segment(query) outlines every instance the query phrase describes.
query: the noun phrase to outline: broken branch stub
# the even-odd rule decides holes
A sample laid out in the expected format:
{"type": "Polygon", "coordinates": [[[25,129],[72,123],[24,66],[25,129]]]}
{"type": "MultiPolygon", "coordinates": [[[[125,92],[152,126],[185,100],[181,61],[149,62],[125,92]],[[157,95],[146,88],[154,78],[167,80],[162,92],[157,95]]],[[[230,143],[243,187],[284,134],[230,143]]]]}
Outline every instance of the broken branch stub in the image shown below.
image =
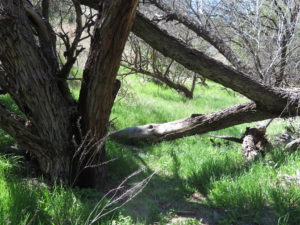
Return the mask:
{"type": "Polygon", "coordinates": [[[253,128],[247,128],[245,133],[243,137],[243,141],[242,146],[244,155],[247,161],[249,161],[253,160],[257,158],[259,154],[259,152],[263,152],[263,151],[269,144],[269,143],[265,136],[266,132],[266,131],[265,127],[255,127],[253,128]]]}

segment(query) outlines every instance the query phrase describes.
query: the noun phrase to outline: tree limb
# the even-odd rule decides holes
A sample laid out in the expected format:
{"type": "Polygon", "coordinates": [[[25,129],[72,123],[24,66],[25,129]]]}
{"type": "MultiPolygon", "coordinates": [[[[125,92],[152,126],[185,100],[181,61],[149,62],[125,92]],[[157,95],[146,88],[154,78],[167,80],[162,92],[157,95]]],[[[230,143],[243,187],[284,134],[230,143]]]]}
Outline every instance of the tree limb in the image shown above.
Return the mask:
{"type": "Polygon", "coordinates": [[[115,98],[114,93],[118,84],[116,77],[120,64],[121,56],[135,17],[135,13],[138,2],[137,0],[119,0],[117,1],[100,3],[100,15],[95,25],[93,38],[88,58],[85,67],[83,75],[83,80],[79,100],[79,107],[80,113],[83,115],[84,127],[85,132],[89,130],[97,137],[102,138],[105,134],[111,108],[115,98]],[[124,3],[123,7],[119,6],[124,3]]]}
{"type": "Polygon", "coordinates": [[[254,102],[249,102],[240,104],[209,114],[194,114],[189,117],[183,119],[161,124],[149,124],[140,126],[132,127],[112,133],[108,137],[119,142],[132,144],[136,144],[140,142],[157,142],[165,140],[171,140],[197,134],[201,134],[222,129],[240,124],[263,120],[277,117],[278,115],[259,110],[254,102]]]}
{"type": "Polygon", "coordinates": [[[133,30],[134,33],[145,41],[154,48],[156,49],[166,56],[174,59],[187,68],[202,75],[207,78],[232,89],[233,90],[238,92],[258,103],[265,108],[274,111],[282,111],[288,101],[287,98],[288,93],[281,89],[278,89],[267,86],[255,80],[243,73],[223,64],[220,62],[207,56],[201,52],[191,48],[186,45],[181,41],[170,35],[140,13],[137,13],[136,21],[133,30]]]}
{"type": "Polygon", "coordinates": [[[8,110],[1,104],[0,105],[0,128],[13,137],[17,139],[21,137],[21,136],[25,137],[26,136],[29,138],[34,138],[32,127],[32,124],[27,120],[13,113],[8,110]]]}

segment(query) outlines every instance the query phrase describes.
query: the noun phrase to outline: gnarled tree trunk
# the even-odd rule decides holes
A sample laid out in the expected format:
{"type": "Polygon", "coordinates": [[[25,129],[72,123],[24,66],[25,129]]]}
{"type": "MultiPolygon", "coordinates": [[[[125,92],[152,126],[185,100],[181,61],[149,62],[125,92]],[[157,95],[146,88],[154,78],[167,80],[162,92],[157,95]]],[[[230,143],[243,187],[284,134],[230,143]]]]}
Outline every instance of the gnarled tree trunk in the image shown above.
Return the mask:
{"type": "Polygon", "coordinates": [[[28,2],[20,0],[0,0],[0,60],[5,73],[0,73],[0,86],[10,94],[24,115],[24,117],[19,116],[7,110],[4,106],[0,104],[0,127],[18,141],[20,145],[24,146],[38,162],[43,173],[49,176],[52,181],[60,180],[67,184],[77,184],[81,186],[97,187],[101,185],[102,166],[98,164],[103,161],[104,151],[104,146],[98,143],[106,134],[108,121],[112,105],[118,89],[119,84],[116,80],[116,76],[119,66],[122,52],[133,22],[138,1],[132,0],[100,1],[97,6],[100,13],[96,23],[90,51],[84,73],[80,98],[78,105],[72,97],[66,81],[57,76],[60,74],[57,56],[53,48],[51,36],[51,27],[28,2]],[[32,25],[36,28],[37,34],[33,33],[32,25]],[[86,146],[88,139],[90,146],[86,146]]]}

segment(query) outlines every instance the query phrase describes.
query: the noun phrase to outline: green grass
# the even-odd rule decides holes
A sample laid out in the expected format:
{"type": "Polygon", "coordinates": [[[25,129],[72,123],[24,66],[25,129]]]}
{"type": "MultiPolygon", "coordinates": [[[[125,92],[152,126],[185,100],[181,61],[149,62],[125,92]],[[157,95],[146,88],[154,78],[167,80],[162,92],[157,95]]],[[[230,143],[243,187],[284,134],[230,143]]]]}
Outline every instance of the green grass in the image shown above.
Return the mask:
{"type": "MultiPolygon", "coordinates": [[[[0,155],[0,225],[15,224],[50,224],[48,225],[57,224],[69,225],[84,224],[91,224],[91,222],[109,200],[106,199],[102,200],[100,205],[99,203],[104,194],[94,190],[86,189],[67,188],[57,184],[51,187],[47,183],[42,177],[36,178],[28,176],[24,171],[27,167],[21,157],[0,155]],[[92,211],[97,206],[96,211],[92,211]]],[[[110,224],[122,224],[126,225],[133,224],[133,220],[128,216],[124,216],[120,210],[101,218],[93,224],[105,225],[110,224]]],[[[106,209],[111,210],[111,207],[106,209]]]]}
{"type": "MultiPolygon", "coordinates": [[[[102,194],[92,190],[82,190],[65,188],[59,185],[54,185],[54,187],[50,187],[40,179],[28,178],[22,177],[19,175],[24,167],[21,163],[21,159],[14,157],[6,157],[0,156],[0,225],[15,224],[68,224],[72,225],[79,224],[90,224],[88,219],[90,214],[92,220],[96,214],[91,214],[92,210],[102,196],[102,194]]],[[[115,221],[117,224],[132,220],[128,217],[123,216],[119,213],[105,217],[100,221],[94,224],[111,224],[115,221]]],[[[105,204],[106,200],[102,202],[105,204]]]]}
{"type": "MultiPolygon", "coordinates": [[[[300,216],[296,216],[300,209],[298,187],[293,183],[286,191],[281,185],[279,180],[280,174],[294,174],[300,167],[298,153],[285,152],[280,148],[271,150],[261,161],[248,164],[244,162],[240,145],[219,140],[212,141],[208,135],[200,135],[162,143],[143,146],[137,149],[132,149],[128,147],[119,146],[113,143],[110,152],[111,156],[120,158],[111,165],[112,170],[116,169],[115,175],[123,168],[127,168],[132,171],[142,165],[150,171],[158,171],[157,175],[149,186],[139,198],[128,207],[128,211],[132,213],[137,208],[136,204],[147,202],[151,207],[138,210],[138,215],[133,215],[138,218],[144,217],[147,222],[151,223],[160,221],[158,216],[162,210],[162,206],[170,204],[166,211],[185,209],[198,210],[204,206],[223,210],[225,214],[213,222],[223,224],[235,224],[255,221],[259,224],[296,224],[300,223],[300,216]],[[198,192],[205,196],[203,201],[196,204],[189,201],[191,195],[198,192]]],[[[222,87],[213,83],[209,83],[210,87],[197,87],[194,99],[188,100],[169,89],[150,83],[144,83],[138,79],[131,78],[126,81],[130,86],[130,94],[117,100],[112,113],[115,125],[120,129],[125,127],[151,123],[161,123],[186,117],[193,113],[208,113],[248,100],[231,91],[222,90],[222,87]]],[[[254,124],[241,125],[215,132],[219,134],[240,137],[245,130],[247,126],[254,126],[254,124]]],[[[274,121],[268,129],[269,138],[273,140],[274,136],[282,131],[286,123],[279,121],[274,121]]]]}
{"type": "MultiPolygon", "coordinates": [[[[256,162],[245,163],[239,144],[218,140],[214,140],[206,134],[155,144],[141,145],[137,147],[125,146],[108,140],[106,147],[109,159],[116,159],[108,165],[108,179],[111,186],[118,184],[127,176],[140,168],[144,168],[143,172],[127,184],[128,188],[140,180],[156,172],[151,181],[141,194],[120,210],[101,220],[103,224],[201,224],[201,218],[209,224],[264,224],[300,224],[300,186],[285,180],[283,174],[294,175],[300,168],[300,152],[288,152],[277,146],[256,162]],[[197,213],[189,219],[176,221],[178,211],[191,211],[197,213]],[[196,199],[195,195],[201,197],[196,199]]],[[[64,188],[59,185],[50,188],[42,182],[20,176],[20,170],[24,168],[19,159],[0,157],[0,224],[27,224],[33,220],[33,224],[84,224],[90,212],[102,194],[89,190],[80,190],[64,188]]],[[[247,101],[247,99],[214,83],[209,83],[209,87],[198,86],[195,91],[194,99],[190,100],[181,96],[175,91],[149,83],[143,82],[140,77],[131,76],[126,78],[126,85],[119,95],[113,108],[111,118],[114,124],[114,130],[149,123],[161,123],[186,117],[194,113],[209,113],[239,103],[247,101]]],[[[214,132],[216,134],[240,137],[247,127],[256,124],[245,124],[214,132]]],[[[276,135],[282,131],[286,123],[279,121],[274,121],[268,129],[269,138],[273,140],[276,135]]],[[[6,145],[14,142],[9,136],[0,134],[0,145],[6,145]]],[[[11,100],[6,96],[0,99],[17,112],[11,100]]],[[[77,83],[73,92],[74,96],[78,96],[77,83]]]]}

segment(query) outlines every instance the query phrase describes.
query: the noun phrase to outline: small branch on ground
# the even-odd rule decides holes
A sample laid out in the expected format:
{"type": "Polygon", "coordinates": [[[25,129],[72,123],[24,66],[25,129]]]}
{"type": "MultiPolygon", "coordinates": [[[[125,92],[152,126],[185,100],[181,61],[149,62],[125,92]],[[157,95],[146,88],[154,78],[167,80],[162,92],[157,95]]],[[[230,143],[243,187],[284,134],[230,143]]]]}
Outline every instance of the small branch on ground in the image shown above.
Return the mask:
{"type": "Polygon", "coordinates": [[[222,139],[238,143],[242,144],[243,142],[242,138],[239,138],[227,136],[210,135],[208,136],[216,138],[221,139],[222,139]]]}
{"type": "Polygon", "coordinates": [[[288,143],[285,147],[286,150],[293,150],[297,149],[300,145],[300,138],[298,138],[288,143]]]}

